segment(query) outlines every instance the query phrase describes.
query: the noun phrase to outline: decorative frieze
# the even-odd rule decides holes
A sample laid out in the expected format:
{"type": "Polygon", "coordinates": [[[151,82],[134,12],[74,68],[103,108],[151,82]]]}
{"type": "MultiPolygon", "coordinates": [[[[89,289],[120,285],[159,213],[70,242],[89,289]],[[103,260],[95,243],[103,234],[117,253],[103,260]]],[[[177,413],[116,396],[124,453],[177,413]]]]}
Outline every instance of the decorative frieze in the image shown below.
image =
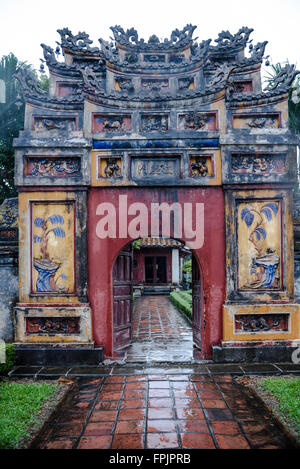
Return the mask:
{"type": "Polygon", "coordinates": [[[96,133],[97,132],[125,132],[131,130],[131,117],[127,115],[112,115],[98,114],[94,114],[92,118],[92,132],[96,133]]]}
{"type": "Polygon", "coordinates": [[[38,131],[48,131],[52,130],[65,131],[72,131],[76,130],[76,117],[69,118],[65,117],[40,117],[34,116],[33,121],[33,130],[38,131]]]}
{"type": "Polygon", "coordinates": [[[195,85],[194,81],[194,77],[189,77],[185,78],[179,78],[178,81],[178,89],[181,90],[190,89],[194,89],[195,85]]]}
{"type": "Polygon", "coordinates": [[[153,91],[168,89],[169,85],[169,80],[167,79],[144,78],[143,78],[142,77],[141,84],[142,89],[153,91]]]}
{"type": "Polygon", "coordinates": [[[250,332],[254,333],[269,332],[284,332],[289,330],[289,314],[286,313],[282,314],[236,314],[234,320],[235,333],[241,333],[250,332]]]}
{"type": "Polygon", "coordinates": [[[189,112],[185,114],[178,115],[178,130],[204,131],[213,131],[218,128],[217,121],[217,113],[208,113],[198,112],[189,112]]]}
{"type": "Polygon", "coordinates": [[[122,178],[122,161],[121,157],[103,157],[100,155],[98,155],[98,179],[101,178],[111,179],[122,178]]]}
{"type": "Polygon", "coordinates": [[[115,89],[118,90],[128,90],[126,91],[133,90],[134,88],[132,83],[132,79],[123,77],[115,77],[115,89]]]}
{"type": "Polygon", "coordinates": [[[213,157],[212,155],[208,155],[204,154],[206,155],[191,155],[190,158],[189,167],[190,165],[189,171],[189,175],[194,178],[213,177],[214,175],[214,168],[213,157]]]}
{"type": "Polygon", "coordinates": [[[233,120],[232,124],[234,129],[273,129],[281,127],[280,113],[272,113],[268,114],[233,114],[233,120]]]}
{"type": "Polygon", "coordinates": [[[252,80],[243,80],[237,81],[239,80],[234,80],[231,84],[233,93],[251,93],[253,90],[253,85],[252,80]]]}
{"type": "Polygon", "coordinates": [[[50,335],[63,334],[80,334],[80,317],[25,317],[26,324],[25,329],[27,334],[46,334],[50,335]]]}
{"type": "Polygon", "coordinates": [[[24,173],[25,176],[42,177],[56,177],[60,178],[73,177],[77,177],[81,175],[81,157],[55,157],[51,156],[47,157],[25,156],[24,173]]]}
{"type": "Polygon", "coordinates": [[[165,55],[161,54],[144,54],[143,58],[146,63],[148,62],[153,63],[164,63],[165,61],[165,55]]]}
{"type": "Polygon", "coordinates": [[[287,160],[286,155],[282,155],[258,154],[252,153],[254,154],[231,154],[231,174],[265,175],[276,174],[284,174],[288,172],[287,160]]]}
{"type": "Polygon", "coordinates": [[[142,115],[141,118],[141,131],[149,132],[154,131],[167,131],[168,129],[168,115],[142,115]]]}
{"type": "Polygon", "coordinates": [[[63,83],[57,82],[56,86],[57,92],[57,96],[60,97],[68,96],[74,94],[78,91],[78,89],[77,85],[70,83],[63,83]]]}
{"type": "Polygon", "coordinates": [[[185,55],[183,54],[170,54],[169,57],[169,63],[174,64],[181,64],[183,63],[185,59],[185,55]]]}
{"type": "Polygon", "coordinates": [[[171,179],[180,177],[180,171],[179,158],[174,157],[162,158],[158,157],[154,158],[132,158],[132,177],[135,179],[171,179]]]}

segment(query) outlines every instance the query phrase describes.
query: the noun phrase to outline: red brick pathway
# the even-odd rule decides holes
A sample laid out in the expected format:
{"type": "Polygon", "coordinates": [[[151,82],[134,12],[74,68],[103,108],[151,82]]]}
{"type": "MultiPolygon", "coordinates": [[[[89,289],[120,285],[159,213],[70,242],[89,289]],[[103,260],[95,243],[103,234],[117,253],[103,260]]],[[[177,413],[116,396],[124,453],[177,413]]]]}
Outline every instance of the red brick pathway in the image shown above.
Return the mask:
{"type": "Polygon", "coordinates": [[[172,339],[176,339],[191,334],[191,328],[172,304],[168,296],[142,296],[136,299],[133,315],[133,331],[132,329],[133,340],[140,340],[161,338],[172,339]]]}
{"type": "Polygon", "coordinates": [[[132,344],[127,350],[126,361],[131,362],[144,361],[148,362],[155,361],[181,361],[186,362],[192,360],[193,356],[192,328],[188,323],[172,304],[168,296],[143,296],[136,299],[133,315],[132,330],[132,344]]]}
{"type": "Polygon", "coordinates": [[[147,448],[164,449],[176,448],[181,449],[212,449],[289,448],[291,444],[264,407],[242,387],[235,382],[231,375],[183,374],[169,374],[122,376],[111,375],[80,380],[72,399],[59,415],[55,416],[37,447],[47,449],[143,449],[147,448]]]}

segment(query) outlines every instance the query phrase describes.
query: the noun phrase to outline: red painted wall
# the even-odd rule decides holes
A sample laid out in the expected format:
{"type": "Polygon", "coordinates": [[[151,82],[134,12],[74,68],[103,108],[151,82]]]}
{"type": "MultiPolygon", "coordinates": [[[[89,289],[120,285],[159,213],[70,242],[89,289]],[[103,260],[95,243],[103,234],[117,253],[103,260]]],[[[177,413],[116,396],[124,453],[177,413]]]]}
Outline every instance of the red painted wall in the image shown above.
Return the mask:
{"type": "Polygon", "coordinates": [[[205,304],[205,311],[202,315],[203,329],[203,358],[211,358],[211,345],[220,343],[222,336],[222,308],[225,298],[225,240],[224,217],[224,201],[222,189],[218,187],[202,188],[152,188],[93,188],[89,190],[88,213],[88,248],[89,298],[93,312],[93,336],[96,344],[105,346],[105,357],[113,357],[112,336],[113,324],[112,309],[112,270],[113,264],[119,252],[131,239],[108,238],[100,240],[96,235],[96,229],[97,223],[102,217],[96,214],[97,207],[100,203],[107,202],[113,203],[117,210],[117,221],[118,219],[118,201],[119,195],[128,195],[128,207],[131,203],[142,202],[147,206],[150,214],[151,203],[173,202],[190,203],[204,203],[204,243],[202,247],[193,251],[201,272],[203,297],[205,304]]]}

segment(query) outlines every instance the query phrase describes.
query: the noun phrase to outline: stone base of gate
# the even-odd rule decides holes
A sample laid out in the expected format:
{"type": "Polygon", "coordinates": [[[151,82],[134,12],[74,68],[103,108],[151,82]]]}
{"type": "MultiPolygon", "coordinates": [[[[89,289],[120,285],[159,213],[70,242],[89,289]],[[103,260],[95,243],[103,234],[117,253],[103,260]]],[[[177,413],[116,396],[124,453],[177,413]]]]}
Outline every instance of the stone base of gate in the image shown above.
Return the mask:
{"type": "Polygon", "coordinates": [[[59,344],[48,345],[42,344],[26,344],[14,343],[17,357],[17,366],[42,366],[47,367],[70,366],[96,366],[103,362],[104,358],[104,347],[85,344],[69,344],[65,345],[59,344]]]}
{"type": "Polygon", "coordinates": [[[63,305],[31,306],[22,304],[18,304],[14,310],[14,318],[15,342],[19,343],[42,344],[88,344],[93,345],[92,332],[91,308],[88,304],[76,305],[63,305]]]}

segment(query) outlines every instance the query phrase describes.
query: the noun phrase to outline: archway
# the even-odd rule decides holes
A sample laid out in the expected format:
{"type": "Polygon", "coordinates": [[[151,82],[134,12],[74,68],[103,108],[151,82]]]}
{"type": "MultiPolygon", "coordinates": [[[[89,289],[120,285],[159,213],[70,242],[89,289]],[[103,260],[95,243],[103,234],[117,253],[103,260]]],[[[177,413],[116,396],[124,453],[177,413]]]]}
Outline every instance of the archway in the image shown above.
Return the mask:
{"type": "Polygon", "coordinates": [[[203,326],[202,322],[203,294],[200,270],[198,263],[191,250],[187,248],[179,240],[148,237],[128,244],[122,248],[114,262],[112,270],[113,338],[113,356],[125,358],[127,362],[142,361],[189,361],[194,357],[200,356],[203,340],[203,326]],[[165,258],[166,272],[163,285],[157,272],[153,273],[158,282],[151,282],[151,289],[149,291],[148,266],[154,264],[156,272],[161,268],[156,259],[165,258]],[[170,294],[171,290],[178,295],[183,294],[187,300],[191,300],[191,317],[177,305],[172,304],[170,294]],[[183,283],[182,264],[178,256],[169,253],[178,253],[180,247],[181,254],[185,251],[185,257],[192,261],[190,278],[183,283]],[[139,283],[135,279],[137,268],[139,272],[139,279],[143,282],[139,283]],[[183,291],[184,286],[188,291],[183,291]]]}
{"type": "MultiPolygon", "coordinates": [[[[185,202],[194,205],[203,203],[203,230],[204,243],[193,249],[193,255],[200,269],[202,281],[202,304],[201,349],[200,358],[207,359],[211,358],[211,346],[221,340],[222,334],[222,307],[225,297],[225,261],[224,202],[222,190],[217,187],[202,189],[204,188],[120,188],[92,188],[89,193],[88,210],[89,214],[88,249],[89,297],[93,311],[93,336],[95,343],[104,345],[106,357],[113,357],[114,350],[113,343],[113,297],[112,293],[113,277],[113,265],[121,250],[139,236],[131,237],[125,229],[122,233],[120,220],[125,210],[120,201],[120,197],[126,196],[128,219],[129,227],[133,218],[129,213],[137,200],[141,201],[149,216],[149,228],[151,224],[150,216],[152,204],[165,204],[170,206],[176,202],[184,208],[185,202]],[[105,202],[105,207],[113,206],[116,223],[116,237],[106,236],[99,237],[99,223],[104,217],[99,213],[105,202]]],[[[178,238],[171,232],[169,237],[179,239],[185,243],[189,243],[189,238],[183,230],[182,237],[178,238]]]]}

